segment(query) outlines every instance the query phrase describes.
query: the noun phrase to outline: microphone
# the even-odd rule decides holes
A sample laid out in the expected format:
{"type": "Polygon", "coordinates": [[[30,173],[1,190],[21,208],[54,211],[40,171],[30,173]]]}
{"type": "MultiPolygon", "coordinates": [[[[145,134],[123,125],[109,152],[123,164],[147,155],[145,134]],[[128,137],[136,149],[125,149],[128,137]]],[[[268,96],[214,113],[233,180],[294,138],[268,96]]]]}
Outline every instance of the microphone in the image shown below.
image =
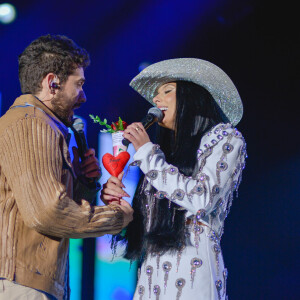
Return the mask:
{"type": "Polygon", "coordinates": [[[84,153],[85,155],[85,153],[88,149],[87,143],[84,131],[84,127],[85,125],[82,119],[78,118],[74,118],[72,127],[74,127],[70,129],[76,129],[74,130],[73,130],[75,139],[78,147],[79,155],[82,161],[85,159],[84,153]]]}
{"type": "MultiPolygon", "coordinates": [[[[77,144],[79,155],[81,159],[82,162],[85,158],[84,154],[88,151],[88,147],[84,130],[85,125],[82,119],[78,118],[74,118],[73,120],[73,124],[70,128],[72,129],[77,144]]],[[[100,187],[100,185],[97,180],[97,178],[86,178],[86,180],[91,188],[97,187],[96,188],[100,187]]]]}
{"type": "MultiPolygon", "coordinates": [[[[161,120],[165,117],[164,116],[162,112],[159,108],[155,107],[153,107],[149,109],[147,115],[143,118],[141,122],[146,130],[147,129],[153,124],[153,123],[163,121],[161,120]]],[[[128,146],[130,143],[130,141],[126,139],[123,139],[122,142],[123,145],[128,146]]]]}

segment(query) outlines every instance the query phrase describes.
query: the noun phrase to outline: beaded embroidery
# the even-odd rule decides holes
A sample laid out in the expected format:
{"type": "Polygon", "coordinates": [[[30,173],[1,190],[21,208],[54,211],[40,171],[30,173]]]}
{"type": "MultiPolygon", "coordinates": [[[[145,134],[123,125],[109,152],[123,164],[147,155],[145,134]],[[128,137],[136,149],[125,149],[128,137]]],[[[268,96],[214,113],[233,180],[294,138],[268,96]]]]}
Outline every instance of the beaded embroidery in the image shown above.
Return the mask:
{"type": "Polygon", "coordinates": [[[138,298],[141,300],[142,300],[143,296],[145,292],[145,287],[141,285],[139,285],[138,288],[138,293],[140,297],[138,298]]]}
{"type": "Polygon", "coordinates": [[[226,295],[226,287],[228,275],[228,272],[226,268],[223,270],[224,287],[223,292],[223,296],[226,295]]]}
{"type": "Polygon", "coordinates": [[[164,278],[164,292],[165,294],[166,290],[168,278],[169,273],[172,267],[172,264],[169,262],[167,261],[162,264],[162,268],[165,273],[164,278]]]}
{"type": "Polygon", "coordinates": [[[184,196],[185,196],[185,192],[181,189],[176,189],[171,196],[171,200],[179,200],[179,201],[183,200],[184,196]]]}
{"type": "Polygon", "coordinates": [[[218,295],[218,299],[221,300],[221,296],[222,282],[221,280],[217,280],[215,283],[218,295]]]}
{"type": "Polygon", "coordinates": [[[153,267],[149,265],[146,268],[146,273],[148,277],[149,293],[149,299],[151,296],[151,289],[152,281],[153,267]]]}
{"type": "Polygon", "coordinates": [[[175,285],[178,290],[176,297],[176,300],[179,300],[182,293],[182,290],[185,285],[185,280],[184,278],[180,278],[176,280],[175,285]]]}
{"type": "Polygon", "coordinates": [[[165,198],[167,195],[167,193],[163,191],[157,191],[154,195],[157,199],[161,199],[160,200],[165,198]]]}
{"type": "Polygon", "coordinates": [[[160,253],[157,253],[156,256],[157,271],[157,275],[158,277],[158,273],[160,261],[160,253]]]}
{"type": "Polygon", "coordinates": [[[196,194],[199,196],[203,195],[205,191],[205,186],[202,184],[201,183],[197,184],[192,190],[191,193],[196,194]]]}
{"type": "Polygon", "coordinates": [[[161,290],[159,286],[160,285],[155,285],[153,289],[153,291],[156,297],[156,300],[159,300],[159,297],[161,290]]]}
{"type": "Polygon", "coordinates": [[[178,270],[180,263],[181,258],[183,250],[185,249],[185,245],[183,245],[177,253],[177,265],[176,272],[178,272],[178,270]]]}
{"type": "Polygon", "coordinates": [[[214,244],[213,246],[213,250],[215,253],[216,262],[217,272],[217,276],[219,276],[219,254],[221,253],[221,249],[219,245],[218,244],[214,244]]]}
{"type": "Polygon", "coordinates": [[[203,228],[199,223],[201,219],[205,217],[206,213],[207,212],[203,209],[200,209],[196,214],[193,221],[193,222],[194,240],[197,253],[198,255],[198,251],[200,239],[200,234],[203,233],[204,229],[203,228]]]}
{"type": "Polygon", "coordinates": [[[158,175],[158,171],[154,170],[150,170],[146,175],[151,181],[157,179],[158,175]]]}
{"type": "Polygon", "coordinates": [[[191,288],[193,288],[194,279],[195,277],[196,269],[202,266],[202,260],[199,258],[196,257],[191,260],[191,288]]]}
{"type": "Polygon", "coordinates": [[[129,166],[140,166],[141,165],[141,161],[139,160],[135,160],[137,161],[133,161],[129,166]]]}
{"type": "Polygon", "coordinates": [[[162,171],[162,176],[164,185],[165,184],[167,184],[167,174],[174,175],[178,174],[179,172],[178,168],[176,167],[171,165],[170,167],[162,171]]]}
{"type": "MultiPolygon", "coordinates": [[[[215,255],[216,263],[216,276],[222,275],[221,279],[214,282],[220,299],[226,295],[226,288],[227,272],[226,268],[220,275],[220,262],[221,256],[220,239],[223,233],[223,223],[231,208],[234,192],[236,192],[241,181],[241,171],[245,168],[246,146],[245,142],[241,147],[235,149],[233,138],[239,138],[243,139],[241,135],[237,130],[226,130],[233,127],[229,124],[223,124],[213,129],[207,136],[211,136],[204,145],[199,148],[197,152],[199,171],[192,177],[195,181],[194,186],[190,187],[188,180],[192,178],[184,175],[180,173],[177,167],[170,165],[165,170],[150,170],[146,175],[147,179],[145,181],[150,188],[154,180],[162,182],[166,184],[171,175],[176,175],[178,179],[178,183],[183,183],[184,188],[175,188],[167,193],[163,186],[152,196],[145,191],[147,198],[147,206],[150,212],[155,200],[158,201],[166,198],[170,201],[180,201],[187,200],[193,204],[193,197],[202,196],[209,201],[205,209],[201,209],[194,215],[193,224],[189,229],[194,231],[195,235],[195,245],[198,254],[200,235],[205,230],[198,222],[203,221],[210,225],[210,230],[208,234],[209,239],[214,242],[212,246],[212,250],[215,255]],[[219,157],[215,159],[215,173],[217,180],[210,181],[209,177],[205,172],[204,167],[209,159],[207,159],[213,152],[217,144],[222,143],[222,147],[218,148],[221,152],[219,157]],[[239,155],[234,165],[228,165],[230,160],[227,159],[233,151],[239,155]],[[223,179],[223,173],[230,170],[228,185],[223,179]]],[[[202,263],[200,258],[196,257],[191,260],[191,285],[193,286],[197,268],[201,267],[202,263]]],[[[164,291],[166,294],[166,289],[172,264],[166,261],[161,265],[164,272],[164,291]]],[[[182,294],[182,290],[185,285],[185,279],[180,278],[176,280],[175,285],[178,291],[176,298],[178,300],[182,294]]],[[[152,278],[153,268],[147,265],[147,272],[150,294],[152,283],[152,278]],[[148,267],[152,268],[151,272],[148,267]]],[[[155,285],[152,290],[157,300],[161,292],[160,287],[155,285]]],[[[177,272],[178,270],[183,248],[177,252],[177,272]]],[[[157,273],[158,272],[160,261],[160,255],[156,254],[157,273]]],[[[151,160],[154,154],[158,152],[159,147],[153,147],[151,154],[151,160]]],[[[208,172],[215,178],[214,174],[208,172]]]]}
{"type": "Polygon", "coordinates": [[[151,161],[153,157],[157,152],[158,154],[158,152],[160,148],[160,146],[156,144],[156,145],[153,146],[150,156],[150,159],[149,160],[151,161]]]}

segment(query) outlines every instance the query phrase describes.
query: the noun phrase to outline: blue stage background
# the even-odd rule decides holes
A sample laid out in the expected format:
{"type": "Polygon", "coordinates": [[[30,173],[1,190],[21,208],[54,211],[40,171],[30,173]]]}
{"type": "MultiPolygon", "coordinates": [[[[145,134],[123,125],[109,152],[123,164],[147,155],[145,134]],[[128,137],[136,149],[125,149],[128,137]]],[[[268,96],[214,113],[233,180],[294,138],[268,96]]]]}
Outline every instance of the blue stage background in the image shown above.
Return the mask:
{"type": "MultiPolygon", "coordinates": [[[[67,35],[90,52],[92,64],[86,71],[86,83],[84,87],[88,98],[87,103],[77,112],[86,120],[89,145],[100,153],[98,142],[99,127],[91,122],[88,116],[91,112],[109,120],[115,120],[120,116],[128,122],[139,121],[149,108],[148,104],[127,85],[143,66],[165,59],[180,57],[197,57],[213,62],[226,71],[236,85],[244,102],[245,114],[238,128],[245,136],[248,146],[248,159],[238,197],[234,202],[230,215],[226,221],[225,232],[222,242],[224,258],[229,271],[228,290],[230,300],[277,299],[298,299],[300,294],[299,275],[299,213],[300,203],[299,184],[300,150],[298,138],[299,124],[299,111],[296,107],[299,97],[299,37],[296,10],[293,6],[269,1],[239,0],[157,0],[63,1],[59,0],[45,1],[30,0],[26,1],[8,1],[16,7],[17,15],[15,21],[9,24],[0,24],[0,99],[3,114],[19,94],[17,57],[32,40],[46,33],[67,35]]],[[[104,289],[111,284],[103,264],[102,249],[94,238],[81,241],[72,241],[71,258],[73,299],[103,300],[114,299],[130,299],[135,275],[128,284],[128,293],[116,287],[109,296],[100,295],[99,288],[104,289]]],[[[115,270],[116,278],[128,276],[123,265],[118,269],[114,265],[111,270],[115,270]]]]}

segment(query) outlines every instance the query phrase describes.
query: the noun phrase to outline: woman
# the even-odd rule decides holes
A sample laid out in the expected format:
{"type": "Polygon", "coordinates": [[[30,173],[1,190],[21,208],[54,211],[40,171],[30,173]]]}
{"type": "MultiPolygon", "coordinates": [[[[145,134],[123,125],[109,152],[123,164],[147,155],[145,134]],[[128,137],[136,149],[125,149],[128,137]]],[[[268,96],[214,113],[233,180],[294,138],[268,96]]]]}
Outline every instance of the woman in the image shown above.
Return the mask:
{"type": "MultiPolygon", "coordinates": [[[[158,145],[153,145],[141,123],[134,123],[128,126],[123,136],[132,143],[136,151],[133,165],[139,166],[144,175],[140,181],[133,200],[134,220],[129,224],[126,234],[127,245],[125,257],[132,260],[139,259],[141,263],[139,270],[137,288],[133,299],[225,299],[227,271],[224,265],[220,245],[224,222],[232,203],[233,195],[239,184],[246,154],[244,138],[234,127],[241,120],[243,108],[240,97],[230,78],[218,67],[206,61],[192,58],[182,58],[163,61],[150,66],[144,70],[132,80],[131,86],[151,103],[163,111],[164,116],[159,125],[158,145]]],[[[111,177],[104,186],[101,197],[105,202],[119,195],[124,195],[120,178],[111,177]]]]}

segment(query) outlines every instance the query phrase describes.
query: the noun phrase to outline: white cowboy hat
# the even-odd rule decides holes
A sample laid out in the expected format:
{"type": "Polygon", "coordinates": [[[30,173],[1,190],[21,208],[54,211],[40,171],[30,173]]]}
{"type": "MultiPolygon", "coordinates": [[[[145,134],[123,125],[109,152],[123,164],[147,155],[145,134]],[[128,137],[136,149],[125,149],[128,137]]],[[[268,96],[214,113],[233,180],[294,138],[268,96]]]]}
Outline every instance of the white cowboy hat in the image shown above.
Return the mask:
{"type": "Polygon", "coordinates": [[[150,65],[141,72],[130,82],[130,86],[138,92],[142,96],[153,105],[155,105],[153,99],[157,92],[157,89],[164,83],[181,80],[193,82],[205,88],[212,96],[230,122],[235,126],[241,120],[243,113],[243,107],[241,99],[235,86],[227,74],[221,69],[215,65],[207,61],[196,58],[179,58],[166,60],[150,65]]]}

